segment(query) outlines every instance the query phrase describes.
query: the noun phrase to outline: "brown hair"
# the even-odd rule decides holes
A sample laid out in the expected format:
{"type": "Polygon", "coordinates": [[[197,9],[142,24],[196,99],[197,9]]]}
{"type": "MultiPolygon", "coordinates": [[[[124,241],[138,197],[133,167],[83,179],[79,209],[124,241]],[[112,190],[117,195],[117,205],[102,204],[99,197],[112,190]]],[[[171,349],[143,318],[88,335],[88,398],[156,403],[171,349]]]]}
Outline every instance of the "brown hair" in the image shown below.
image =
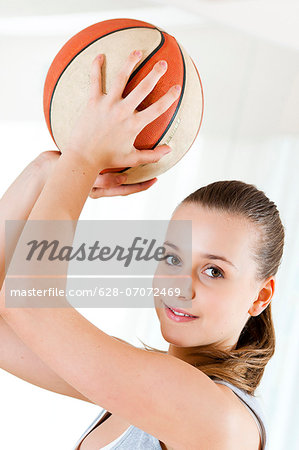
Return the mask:
{"type": "MultiPolygon", "coordinates": [[[[235,180],[230,181],[219,181],[200,188],[186,197],[179,206],[189,202],[243,217],[255,224],[260,232],[258,242],[253,256],[257,264],[257,279],[262,281],[276,274],[282,258],[284,242],[284,229],[276,205],[261,191],[257,189],[254,185],[235,180]]],[[[208,376],[225,380],[253,395],[263,375],[265,367],[275,352],[275,334],[271,311],[271,302],[258,316],[251,316],[246,323],[240,334],[238,341],[234,349],[227,351],[220,350],[211,345],[193,347],[191,355],[196,362],[196,355],[207,357],[209,362],[192,364],[208,376]]],[[[141,341],[146,350],[163,352],[145,344],[141,341]]]]}

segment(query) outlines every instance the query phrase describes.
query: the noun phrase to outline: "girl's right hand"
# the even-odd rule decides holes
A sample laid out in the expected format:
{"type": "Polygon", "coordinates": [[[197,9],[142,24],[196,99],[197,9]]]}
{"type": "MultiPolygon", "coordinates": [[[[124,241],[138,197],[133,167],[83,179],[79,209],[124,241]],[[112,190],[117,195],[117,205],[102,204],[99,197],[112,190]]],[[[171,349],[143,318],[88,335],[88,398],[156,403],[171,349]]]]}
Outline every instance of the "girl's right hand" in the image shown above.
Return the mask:
{"type": "MultiPolygon", "coordinates": [[[[140,183],[122,185],[126,180],[127,176],[128,175],[110,172],[112,173],[99,174],[96,179],[94,184],[89,194],[90,198],[94,199],[102,197],[117,196],[119,195],[124,196],[139,192],[147,189],[153,185],[157,180],[157,177],[140,183]]],[[[50,172],[54,167],[61,154],[59,151],[44,151],[35,158],[31,163],[38,169],[38,175],[43,177],[43,182],[45,183],[50,172]]]]}
{"type": "Polygon", "coordinates": [[[143,129],[169,109],[180,96],[181,85],[174,85],[155,102],[141,111],[136,109],[150,93],[167,70],[167,62],[163,60],[156,62],[152,69],[132,91],[124,99],[122,95],[127,83],[137,64],[142,56],[142,52],[137,50],[130,53],[124,65],[115,78],[109,91],[105,93],[102,86],[104,54],[99,55],[92,61],[90,79],[90,92],[88,100],[74,124],[64,153],[77,154],[92,166],[96,167],[100,171],[107,168],[136,167],[144,164],[155,163],[172,150],[167,144],[157,146],[153,149],[138,150],[134,145],[136,138],[143,129]]]}

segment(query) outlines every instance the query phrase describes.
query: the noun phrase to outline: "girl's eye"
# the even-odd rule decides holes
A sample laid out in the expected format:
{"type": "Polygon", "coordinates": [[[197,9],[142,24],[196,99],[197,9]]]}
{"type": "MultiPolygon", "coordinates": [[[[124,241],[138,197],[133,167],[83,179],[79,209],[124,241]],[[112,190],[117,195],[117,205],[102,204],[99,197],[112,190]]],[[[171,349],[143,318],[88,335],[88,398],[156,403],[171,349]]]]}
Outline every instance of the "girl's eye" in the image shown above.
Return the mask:
{"type": "Polygon", "coordinates": [[[208,275],[212,278],[223,278],[223,274],[222,271],[221,271],[216,267],[210,267],[206,269],[205,272],[208,271],[210,271],[210,275],[208,275]]]}
{"type": "Polygon", "coordinates": [[[166,264],[173,266],[179,266],[181,261],[180,260],[177,256],[170,254],[169,255],[165,255],[164,259],[165,259],[166,264]]]}

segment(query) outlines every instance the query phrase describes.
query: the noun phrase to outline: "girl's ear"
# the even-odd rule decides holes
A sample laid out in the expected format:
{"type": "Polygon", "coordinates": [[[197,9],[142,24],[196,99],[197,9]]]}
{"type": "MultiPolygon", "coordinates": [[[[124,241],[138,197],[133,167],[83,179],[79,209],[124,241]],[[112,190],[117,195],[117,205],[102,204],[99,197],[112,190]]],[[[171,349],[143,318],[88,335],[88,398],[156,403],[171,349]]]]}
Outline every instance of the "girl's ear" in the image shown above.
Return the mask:
{"type": "Polygon", "coordinates": [[[275,278],[276,277],[272,276],[265,281],[261,289],[260,290],[257,298],[252,305],[252,306],[248,311],[248,313],[252,316],[256,316],[260,314],[269,304],[274,294],[275,290],[275,278]]]}

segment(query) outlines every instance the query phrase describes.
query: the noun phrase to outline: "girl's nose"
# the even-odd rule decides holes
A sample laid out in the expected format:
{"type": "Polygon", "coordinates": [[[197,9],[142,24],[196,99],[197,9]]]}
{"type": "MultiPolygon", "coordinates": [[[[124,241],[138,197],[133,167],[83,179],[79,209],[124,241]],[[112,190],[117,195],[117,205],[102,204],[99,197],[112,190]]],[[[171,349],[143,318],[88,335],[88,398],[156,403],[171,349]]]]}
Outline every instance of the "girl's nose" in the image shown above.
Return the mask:
{"type": "Polygon", "coordinates": [[[179,298],[186,300],[194,299],[195,297],[195,291],[193,285],[193,281],[190,275],[184,279],[181,280],[180,287],[180,293],[179,298]]]}

